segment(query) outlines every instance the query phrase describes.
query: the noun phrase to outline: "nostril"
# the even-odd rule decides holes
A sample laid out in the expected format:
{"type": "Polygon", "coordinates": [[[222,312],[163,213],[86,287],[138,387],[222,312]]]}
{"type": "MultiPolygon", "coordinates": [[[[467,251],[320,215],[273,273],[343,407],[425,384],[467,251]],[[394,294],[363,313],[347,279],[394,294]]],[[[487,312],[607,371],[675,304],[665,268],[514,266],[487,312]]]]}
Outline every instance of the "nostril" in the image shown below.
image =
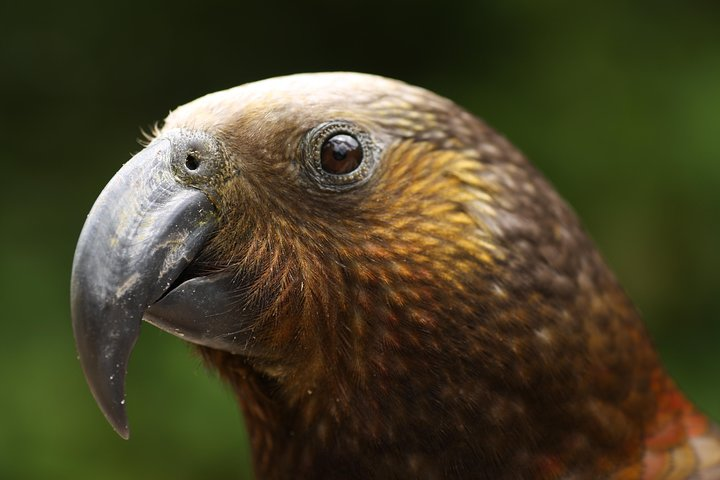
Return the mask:
{"type": "Polygon", "coordinates": [[[187,169],[193,171],[198,169],[200,165],[200,162],[197,157],[192,154],[188,154],[186,157],[185,161],[185,165],[187,169]]]}

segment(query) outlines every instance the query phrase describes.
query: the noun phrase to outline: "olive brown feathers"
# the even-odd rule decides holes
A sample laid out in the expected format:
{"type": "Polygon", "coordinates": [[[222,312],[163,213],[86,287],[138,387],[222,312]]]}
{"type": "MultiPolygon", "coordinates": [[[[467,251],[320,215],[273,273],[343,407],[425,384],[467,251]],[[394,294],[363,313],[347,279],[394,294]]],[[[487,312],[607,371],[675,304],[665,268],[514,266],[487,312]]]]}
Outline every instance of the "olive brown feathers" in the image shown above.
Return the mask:
{"type": "Polygon", "coordinates": [[[207,193],[217,211],[216,228],[183,278],[222,273],[233,277],[229,295],[238,313],[237,331],[243,342],[228,348],[210,341],[198,341],[203,358],[234,388],[249,427],[257,478],[486,478],[491,479],[720,478],[720,442],[717,429],[684,398],[663,370],[637,313],[570,209],[538,171],[502,136],[451,102],[420,88],[370,75],[337,73],[297,75],[263,81],[203,97],[170,113],[155,142],[182,132],[201,132],[217,141],[223,171],[191,184],[207,193]]]}

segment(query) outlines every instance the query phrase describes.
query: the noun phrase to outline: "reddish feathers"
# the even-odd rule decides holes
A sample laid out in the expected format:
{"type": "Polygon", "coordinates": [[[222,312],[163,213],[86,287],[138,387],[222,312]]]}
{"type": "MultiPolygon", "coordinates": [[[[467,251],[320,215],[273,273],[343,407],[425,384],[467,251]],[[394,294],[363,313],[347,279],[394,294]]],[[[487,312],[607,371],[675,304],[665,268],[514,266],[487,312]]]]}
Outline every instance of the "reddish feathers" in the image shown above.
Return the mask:
{"type": "Polygon", "coordinates": [[[653,382],[658,401],[657,412],[646,434],[645,446],[646,450],[643,459],[643,479],[648,480],[657,478],[668,479],[683,479],[687,478],[710,479],[720,478],[720,433],[716,427],[690,403],[665,374],[657,371],[653,382]]]}

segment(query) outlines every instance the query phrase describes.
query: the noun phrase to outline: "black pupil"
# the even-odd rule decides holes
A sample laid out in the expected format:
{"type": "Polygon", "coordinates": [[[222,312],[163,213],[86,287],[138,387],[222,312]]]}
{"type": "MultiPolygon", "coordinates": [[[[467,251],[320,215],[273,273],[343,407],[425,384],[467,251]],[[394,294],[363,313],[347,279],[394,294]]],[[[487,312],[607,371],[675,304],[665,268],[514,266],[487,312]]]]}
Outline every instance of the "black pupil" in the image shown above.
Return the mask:
{"type": "Polygon", "coordinates": [[[339,175],[349,173],[358,168],[363,159],[363,152],[362,147],[356,138],[347,134],[337,134],[326,140],[322,147],[321,156],[321,163],[323,170],[329,173],[339,175]]]}

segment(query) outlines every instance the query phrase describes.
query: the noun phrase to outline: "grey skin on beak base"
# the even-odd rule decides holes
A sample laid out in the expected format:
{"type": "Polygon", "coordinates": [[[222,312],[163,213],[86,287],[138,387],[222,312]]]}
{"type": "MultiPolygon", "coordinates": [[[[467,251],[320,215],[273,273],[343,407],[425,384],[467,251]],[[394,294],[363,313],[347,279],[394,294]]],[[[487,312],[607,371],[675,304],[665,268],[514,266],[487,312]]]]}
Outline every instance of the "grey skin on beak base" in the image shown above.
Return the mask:
{"type": "Polygon", "coordinates": [[[215,207],[206,193],[184,181],[178,175],[179,168],[183,167],[189,151],[202,159],[202,152],[218,156],[207,147],[208,137],[201,133],[195,138],[185,133],[174,138],[157,139],[123,166],[101,193],[88,216],[78,241],[74,258],[71,283],[71,308],[73,329],[81,364],[91,390],[102,412],[121,437],[128,438],[129,432],[125,403],[125,379],[129,357],[139,334],[141,320],[148,307],[159,300],[198,254],[216,227],[215,207]]]}

